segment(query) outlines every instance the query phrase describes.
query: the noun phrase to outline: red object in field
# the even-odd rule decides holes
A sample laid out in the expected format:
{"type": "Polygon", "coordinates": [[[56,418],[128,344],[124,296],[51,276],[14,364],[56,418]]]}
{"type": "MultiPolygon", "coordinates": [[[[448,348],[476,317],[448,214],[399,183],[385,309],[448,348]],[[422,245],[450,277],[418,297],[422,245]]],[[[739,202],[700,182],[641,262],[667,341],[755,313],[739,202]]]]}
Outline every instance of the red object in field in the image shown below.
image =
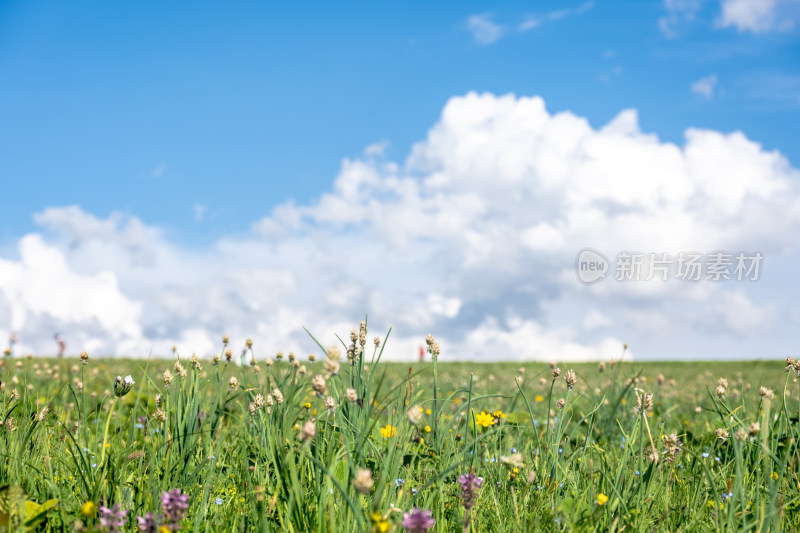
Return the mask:
{"type": "Polygon", "coordinates": [[[424,360],[425,354],[425,350],[423,346],[420,346],[419,349],[419,356],[421,361],[424,360]]]}

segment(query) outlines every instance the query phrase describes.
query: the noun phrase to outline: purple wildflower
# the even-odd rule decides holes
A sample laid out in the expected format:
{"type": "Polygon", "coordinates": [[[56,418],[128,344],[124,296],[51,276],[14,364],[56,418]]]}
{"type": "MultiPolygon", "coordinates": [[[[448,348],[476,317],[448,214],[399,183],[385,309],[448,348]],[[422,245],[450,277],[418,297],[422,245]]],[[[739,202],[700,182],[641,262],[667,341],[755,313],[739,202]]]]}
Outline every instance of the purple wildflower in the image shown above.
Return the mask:
{"type": "Polygon", "coordinates": [[[181,529],[180,523],[185,516],[189,506],[189,496],[185,494],[179,489],[174,489],[168,492],[162,492],[161,501],[161,506],[164,517],[165,525],[172,531],[177,531],[181,529]]]}
{"type": "Polygon", "coordinates": [[[483,482],[483,478],[476,476],[474,473],[462,474],[458,479],[458,482],[461,488],[461,497],[465,510],[469,510],[474,505],[478,495],[478,492],[483,482]]]}
{"type": "Polygon", "coordinates": [[[125,518],[128,512],[128,510],[121,509],[120,504],[116,504],[111,508],[104,506],[100,506],[100,516],[99,521],[102,528],[109,533],[115,533],[123,531],[126,522],[125,518]]]}
{"type": "Polygon", "coordinates": [[[411,511],[404,514],[404,517],[401,525],[410,533],[427,533],[428,530],[433,527],[436,521],[432,516],[431,510],[423,510],[415,506],[411,511]]]}
{"type": "Polygon", "coordinates": [[[158,524],[155,517],[149,511],[144,517],[140,516],[137,517],[138,524],[139,530],[145,533],[158,533],[158,524]]]}

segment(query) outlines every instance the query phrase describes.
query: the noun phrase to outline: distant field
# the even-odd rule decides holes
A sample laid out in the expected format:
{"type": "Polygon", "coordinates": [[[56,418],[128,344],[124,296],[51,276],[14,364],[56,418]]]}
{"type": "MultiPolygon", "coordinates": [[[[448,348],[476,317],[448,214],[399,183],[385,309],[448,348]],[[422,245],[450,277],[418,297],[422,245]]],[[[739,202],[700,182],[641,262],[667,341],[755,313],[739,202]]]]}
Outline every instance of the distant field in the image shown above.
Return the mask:
{"type": "Polygon", "coordinates": [[[798,464],[798,371],[784,372],[785,361],[610,363],[559,364],[556,379],[550,364],[445,362],[374,363],[372,347],[356,348],[352,364],[344,355],[318,353],[316,361],[261,356],[243,366],[221,361],[101,359],[4,358],[0,374],[3,384],[0,477],[3,502],[0,524],[54,531],[178,530],[201,531],[435,531],[630,530],[643,531],[792,530],[800,527],[798,464]],[[135,383],[114,382],[118,375],[135,383]]]}

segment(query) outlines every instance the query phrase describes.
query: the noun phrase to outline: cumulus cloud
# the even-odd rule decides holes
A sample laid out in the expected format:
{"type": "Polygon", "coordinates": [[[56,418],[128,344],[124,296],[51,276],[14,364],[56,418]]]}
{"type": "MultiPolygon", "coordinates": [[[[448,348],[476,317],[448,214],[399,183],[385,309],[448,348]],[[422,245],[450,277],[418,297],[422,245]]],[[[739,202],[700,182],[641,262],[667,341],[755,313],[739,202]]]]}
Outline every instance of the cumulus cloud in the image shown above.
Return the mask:
{"type": "Polygon", "coordinates": [[[792,17],[797,15],[796,6],[791,6],[790,2],[777,0],[721,0],[721,14],[717,24],[722,27],[734,27],[740,32],[764,33],[773,30],[784,31],[792,29],[795,22],[792,17]]]}
{"type": "Polygon", "coordinates": [[[74,345],[92,342],[95,349],[127,355],[167,354],[174,343],[184,352],[210,353],[226,331],[241,341],[251,335],[261,355],[281,349],[302,352],[316,349],[300,327],[306,326],[326,343],[335,341],[334,333],[346,334],[368,310],[374,333],[394,327],[386,353],[393,359],[413,358],[424,335],[432,331],[442,342],[444,357],[467,359],[591,359],[618,356],[623,341],[630,341],[636,357],[669,356],[658,348],[661,341],[710,335],[738,341],[777,327],[797,327],[779,320],[790,314],[755,290],[759,284],[604,281],[588,287],[577,280],[574,260],[579,249],[590,246],[611,255],[619,251],[758,250],[770,257],[795,250],[800,222],[799,174],[780,153],[766,150],[740,132],[688,129],[682,145],[666,142],[640,129],[636,110],[626,110],[599,129],[571,112],[550,113],[541,98],[471,93],[450,99],[426,138],[414,145],[404,162],[389,161],[370,148],[362,159],[345,159],[331,188],[310,204],[282,203],[254,222],[250,234],[220,239],[207,248],[188,248],[168,240],[161,231],[133,217],[115,212],[103,219],[74,206],[49,208],[34,216],[42,231],[19,239],[19,256],[0,261],[0,318],[6,315],[31,349],[52,351],[52,333],[60,330],[74,345]]]}

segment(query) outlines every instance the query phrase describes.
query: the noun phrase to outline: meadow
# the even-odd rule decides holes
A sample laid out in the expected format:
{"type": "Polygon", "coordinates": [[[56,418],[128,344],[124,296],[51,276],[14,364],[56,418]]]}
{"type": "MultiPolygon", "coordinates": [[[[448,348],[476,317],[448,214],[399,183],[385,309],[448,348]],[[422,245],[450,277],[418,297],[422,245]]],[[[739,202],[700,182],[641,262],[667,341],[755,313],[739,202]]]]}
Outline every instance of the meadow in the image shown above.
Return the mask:
{"type": "Polygon", "coordinates": [[[627,362],[623,346],[616,360],[599,363],[558,363],[499,363],[450,362],[433,337],[428,336],[426,360],[412,363],[380,362],[386,336],[370,338],[363,323],[336,347],[319,345],[316,354],[285,354],[247,343],[236,347],[225,337],[213,358],[174,353],[173,359],[113,359],[84,354],[72,358],[7,357],[1,360],[2,400],[0,442],[0,529],[11,531],[290,531],[294,532],[429,531],[791,531],[800,529],[800,481],[797,476],[800,396],[800,361],[648,363],[627,362]]]}

